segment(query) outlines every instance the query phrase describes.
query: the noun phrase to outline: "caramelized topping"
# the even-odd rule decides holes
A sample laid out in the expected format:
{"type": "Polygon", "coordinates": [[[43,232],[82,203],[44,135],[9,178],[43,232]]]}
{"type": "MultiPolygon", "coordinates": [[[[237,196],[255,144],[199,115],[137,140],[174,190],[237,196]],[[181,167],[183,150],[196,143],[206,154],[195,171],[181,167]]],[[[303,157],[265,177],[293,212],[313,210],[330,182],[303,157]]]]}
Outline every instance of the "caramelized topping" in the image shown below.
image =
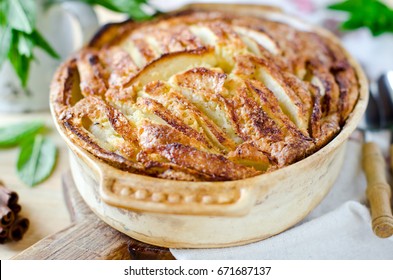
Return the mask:
{"type": "Polygon", "coordinates": [[[110,27],[98,35],[90,45],[60,70],[52,96],[55,111],[70,139],[91,153],[112,165],[126,171],[169,179],[210,181],[242,179],[273,170],[295,162],[318,150],[337,134],[351,112],[358,98],[358,81],[354,70],[336,43],[309,30],[300,30],[295,26],[261,17],[240,15],[220,12],[190,10],[186,12],[164,16],[153,21],[140,24],[129,22],[110,27]]]}

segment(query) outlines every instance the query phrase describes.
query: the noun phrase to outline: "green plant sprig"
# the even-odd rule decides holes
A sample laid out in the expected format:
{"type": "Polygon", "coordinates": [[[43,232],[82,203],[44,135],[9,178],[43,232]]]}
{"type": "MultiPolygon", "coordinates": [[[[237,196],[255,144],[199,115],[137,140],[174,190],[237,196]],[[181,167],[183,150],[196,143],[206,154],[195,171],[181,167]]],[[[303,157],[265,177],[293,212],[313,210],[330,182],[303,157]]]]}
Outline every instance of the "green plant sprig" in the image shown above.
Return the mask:
{"type": "Polygon", "coordinates": [[[55,58],[59,57],[56,52],[44,38],[36,28],[36,5],[33,0],[0,0],[0,66],[8,59],[12,65],[20,80],[23,87],[26,87],[27,83],[29,70],[31,61],[35,60],[33,49],[36,47],[43,49],[46,53],[55,58]]]}
{"type": "Polygon", "coordinates": [[[149,19],[153,16],[147,13],[143,8],[149,6],[155,13],[157,10],[148,4],[148,0],[91,0],[82,0],[80,1],[92,5],[99,5],[104,7],[115,12],[127,14],[131,18],[137,21],[140,21],[149,19]]]}
{"type": "Polygon", "coordinates": [[[20,147],[17,163],[17,173],[20,179],[28,186],[34,186],[42,182],[48,178],[52,172],[56,164],[57,156],[57,148],[50,138],[46,136],[44,123],[39,121],[32,121],[28,122],[23,122],[0,127],[0,148],[20,147]]]}
{"type": "Polygon", "coordinates": [[[341,28],[345,30],[352,30],[364,27],[368,28],[374,36],[380,35],[386,32],[393,32],[393,10],[391,9],[383,3],[377,0],[347,0],[342,2],[333,4],[328,6],[329,9],[348,12],[349,14],[348,19],[341,24],[341,28]]]}
{"type": "MultiPolygon", "coordinates": [[[[35,59],[33,51],[36,47],[43,49],[49,55],[54,58],[59,58],[59,56],[52,46],[50,45],[36,28],[36,5],[34,0],[0,0],[0,68],[6,60],[9,60],[18,76],[23,87],[26,87],[28,79],[30,64],[35,59]]],[[[46,0],[45,5],[48,6],[57,3],[71,1],[77,1],[86,3],[90,5],[99,5],[115,12],[127,14],[133,19],[139,21],[151,18],[158,10],[149,5],[147,0],[46,0]],[[149,7],[153,14],[146,12],[144,8],[149,7]]]]}
{"type": "Polygon", "coordinates": [[[64,2],[82,2],[92,6],[96,5],[99,6],[105,7],[105,8],[114,12],[126,14],[132,19],[136,21],[142,21],[150,19],[161,12],[156,8],[151,5],[148,0],[46,0],[46,5],[48,6],[52,4],[64,2]]]}

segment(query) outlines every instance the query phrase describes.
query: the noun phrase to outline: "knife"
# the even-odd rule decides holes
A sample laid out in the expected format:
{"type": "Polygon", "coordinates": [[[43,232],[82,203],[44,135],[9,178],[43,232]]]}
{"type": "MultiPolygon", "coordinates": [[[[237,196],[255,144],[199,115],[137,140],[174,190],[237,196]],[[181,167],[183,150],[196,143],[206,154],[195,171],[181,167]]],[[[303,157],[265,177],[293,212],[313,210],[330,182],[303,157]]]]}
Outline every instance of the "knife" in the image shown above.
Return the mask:
{"type": "Polygon", "coordinates": [[[384,82],[382,76],[378,81],[378,94],[372,86],[371,88],[369,101],[361,128],[364,133],[365,143],[362,152],[362,163],[367,181],[366,195],[370,205],[372,220],[372,228],[374,232],[378,237],[385,238],[389,237],[393,235],[393,219],[391,205],[391,188],[387,181],[386,166],[385,159],[378,144],[370,140],[375,138],[375,133],[379,130],[386,128],[389,120],[393,120],[393,104],[391,105],[392,99],[383,92],[383,97],[379,90],[384,82]]]}

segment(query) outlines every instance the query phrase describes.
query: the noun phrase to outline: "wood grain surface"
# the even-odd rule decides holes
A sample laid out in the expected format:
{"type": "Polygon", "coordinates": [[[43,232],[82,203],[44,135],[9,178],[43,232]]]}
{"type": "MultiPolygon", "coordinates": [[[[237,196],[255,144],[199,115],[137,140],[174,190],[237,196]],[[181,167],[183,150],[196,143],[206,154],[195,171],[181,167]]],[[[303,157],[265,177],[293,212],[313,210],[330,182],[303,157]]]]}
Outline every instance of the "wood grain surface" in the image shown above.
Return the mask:
{"type": "Polygon", "coordinates": [[[127,260],[131,259],[138,260],[142,259],[146,260],[161,259],[170,260],[174,258],[168,249],[149,245],[133,239],[119,232],[100,220],[87,206],[76,189],[70,173],[66,173],[63,177],[63,184],[64,196],[71,216],[72,224],[64,229],[40,241],[16,256],[12,259],[54,259],[69,260],[120,259],[127,260]]]}

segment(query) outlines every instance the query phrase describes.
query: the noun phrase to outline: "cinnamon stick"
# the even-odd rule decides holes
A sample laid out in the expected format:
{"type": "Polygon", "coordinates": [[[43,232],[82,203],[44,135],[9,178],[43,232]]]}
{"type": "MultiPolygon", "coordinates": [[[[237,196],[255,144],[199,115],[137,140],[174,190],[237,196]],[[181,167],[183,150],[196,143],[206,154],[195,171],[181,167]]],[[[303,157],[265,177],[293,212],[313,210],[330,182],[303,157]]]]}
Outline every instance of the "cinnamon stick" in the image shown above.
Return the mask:
{"type": "Polygon", "coordinates": [[[8,235],[8,229],[6,228],[0,227],[0,238],[6,238],[8,235]]]}
{"type": "Polygon", "coordinates": [[[0,227],[0,244],[3,244],[7,242],[9,233],[9,227],[7,228],[0,227]]]}
{"type": "Polygon", "coordinates": [[[19,198],[16,192],[12,191],[5,187],[3,183],[0,180],[0,205],[6,205],[9,207],[17,204],[19,198]]]}
{"type": "Polygon", "coordinates": [[[29,226],[29,220],[18,215],[21,210],[21,206],[17,203],[19,198],[16,192],[9,190],[0,180],[0,244],[3,244],[9,241],[18,241],[22,239],[29,226]]]}
{"type": "Polygon", "coordinates": [[[13,204],[8,207],[11,209],[15,216],[20,212],[22,208],[21,205],[17,204],[13,204]]]}
{"type": "Polygon", "coordinates": [[[21,240],[23,237],[23,236],[28,229],[30,223],[28,219],[21,217],[19,217],[12,225],[9,231],[9,233],[8,237],[10,240],[17,241],[21,240]]]}
{"type": "Polygon", "coordinates": [[[0,205],[0,227],[4,228],[10,225],[14,222],[15,218],[15,214],[14,213],[11,209],[4,205],[0,205]]]}

